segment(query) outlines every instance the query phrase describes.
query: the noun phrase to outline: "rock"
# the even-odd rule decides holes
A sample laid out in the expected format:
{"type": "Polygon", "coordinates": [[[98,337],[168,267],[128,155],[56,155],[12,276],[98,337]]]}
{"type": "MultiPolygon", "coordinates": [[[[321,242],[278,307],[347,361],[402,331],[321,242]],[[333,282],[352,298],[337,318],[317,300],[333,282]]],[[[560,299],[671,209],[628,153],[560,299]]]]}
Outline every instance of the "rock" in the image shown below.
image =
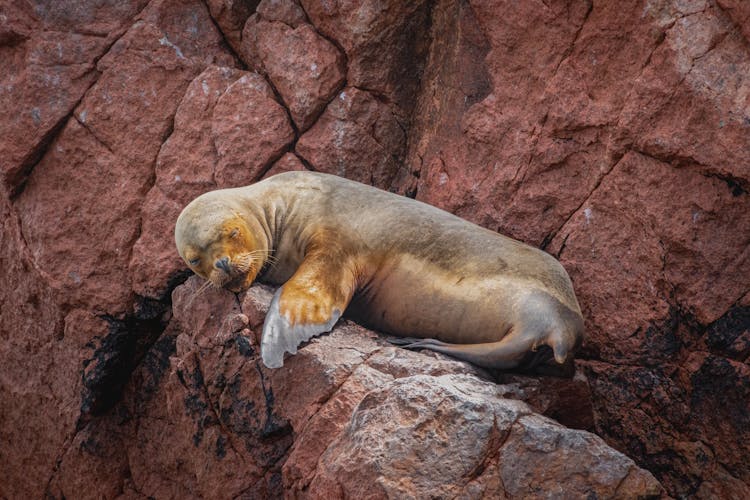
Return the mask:
{"type": "Polygon", "coordinates": [[[218,187],[233,187],[246,185],[260,178],[262,174],[284,151],[294,138],[294,133],[289,123],[286,112],[274,99],[272,90],[260,75],[252,73],[243,76],[231,85],[218,100],[214,109],[211,132],[218,157],[214,175],[218,187]]]}
{"type": "Polygon", "coordinates": [[[671,300],[681,304],[682,313],[693,315],[700,324],[712,323],[743,294],[746,283],[742,276],[750,272],[750,263],[733,260],[747,246],[742,235],[750,231],[750,218],[739,204],[734,204],[732,192],[721,180],[704,176],[699,170],[686,168],[678,170],[654,159],[635,153],[627,153],[558,235],[556,242],[566,241],[560,255],[575,281],[588,284],[577,292],[584,303],[590,304],[584,314],[592,329],[607,324],[589,343],[605,360],[665,360],[680,349],[680,344],[693,342],[690,338],[677,338],[674,332],[654,337],[651,327],[669,317],[671,300]],[[619,298],[635,305],[629,315],[614,312],[618,308],[607,290],[614,279],[620,282],[619,298]],[[729,272],[709,271],[713,263],[723,262],[729,272]],[[600,251],[592,255],[590,241],[597,241],[600,251]],[[699,268],[707,271],[705,275],[685,271],[699,268]],[[689,199],[679,197],[684,192],[694,193],[689,199]],[[586,238],[584,251],[578,238],[586,238]],[[623,234],[638,235],[623,240],[623,234]],[[632,256],[623,263],[622,254],[632,256]],[[577,274],[585,267],[586,276],[577,274]],[[619,268],[610,259],[618,259],[619,268]],[[605,249],[611,243],[612,251],[605,249]]]}
{"type": "Polygon", "coordinates": [[[600,426],[611,430],[610,440],[623,452],[639,455],[645,467],[654,470],[669,468],[669,473],[664,475],[664,486],[670,491],[701,491],[709,497],[717,492],[736,497],[749,490],[743,481],[736,479],[747,474],[747,465],[743,457],[748,453],[746,441],[737,442],[737,436],[743,436],[747,428],[747,412],[736,410],[746,406],[749,371],[747,365],[704,353],[695,353],[683,362],[684,367],[667,366],[654,368],[617,366],[613,364],[589,361],[582,363],[592,385],[600,426]],[[678,429],[678,433],[670,435],[670,429],[678,429]],[[679,453],[678,460],[671,453],[679,453]]]}
{"type": "Polygon", "coordinates": [[[261,0],[256,10],[259,15],[264,19],[268,21],[276,21],[281,22],[295,28],[307,22],[307,17],[304,11],[296,0],[261,0]]]}
{"type": "Polygon", "coordinates": [[[235,52],[239,52],[241,47],[242,36],[242,30],[247,19],[254,11],[258,5],[258,0],[207,0],[206,4],[209,8],[210,14],[221,30],[224,35],[227,42],[235,52]]]}
{"type": "Polygon", "coordinates": [[[718,4],[729,16],[736,25],[740,28],[746,39],[750,40],[750,6],[746,3],[739,0],[718,0],[718,4]]]}
{"type": "Polygon", "coordinates": [[[296,29],[279,22],[260,21],[256,27],[257,49],[265,71],[288,108],[292,118],[300,131],[306,130],[317,118],[325,106],[341,87],[344,82],[344,59],[336,47],[316,33],[314,29],[307,24],[300,24],[296,29]]]}
{"type": "Polygon", "coordinates": [[[261,58],[258,52],[258,45],[257,36],[258,26],[262,19],[257,12],[248,18],[243,28],[242,35],[242,40],[240,48],[240,55],[242,60],[247,66],[251,70],[262,72],[263,66],[261,58]]]}
{"type": "MultiPolygon", "coordinates": [[[[249,289],[238,305],[231,293],[212,289],[198,293],[203,281],[193,277],[173,292],[174,319],[167,337],[172,343],[151,351],[134,377],[147,391],[131,387],[120,409],[135,421],[124,428],[115,416],[99,421],[138,437],[123,440],[135,488],[145,496],[172,496],[190,491],[208,495],[207,484],[222,496],[232,497],[248,491],[266,495],[294,494],[308,496],[352,494],[419,496],[427,491],[469,496],[552,491],[567,478],[577,478],[568,491],[594,491],[600,495],[656,495],[662,490],[650,474],[588,432],[571,430],[537,414],[522,401],[503,398],[517,389],[487,380],[488,374],[471,366],[435,353],[423,354],[395,348],[376,334],[345,320],[330,334],[315,339],[286,360],[284,368],[272,371],[260,365],[259,352],[234,331],[248,323],[259,336],[260,318],[267,309],[273,291],[260,285],[249,289]],[[548,478],[549,486],[539,490],[539,477],[548,478]]],[[[90,425],[80,433],[92,442],[101,431],[90,425]]],[[[70,454],[91,463],[93,452],[84,448],[70,454]]],[[[68,496],[77,492],[69,481],[64,491],[68,496]]],[[[107,459],[113,468],[122,459],[107,459]]],[[[111,451],[101,450],[101,457],[111,457],[111,451]]]]}
{"type": "Polygon", "coordinates": [[[130,307],[132,292],[127,271],[130,249],[139,235],[138,213],[153,176],[153,164],[161,144],[169,130],[178,99],[207,56],[205,52],[213,39],[214,57],[221,57],[217,36],[191,15],[186,26],[174,24],[174,20],[161,24],[160,9],[180,13],[190,6],[170,8],[168,3],[157,3],[142,14],[144,20],[137,22],[99,62],[98,68],[102,75],[88,92],[45,156],[30,175],[28,183],[16,202],[26,240],[36,260],[43,263],[51,286],[61,292],[59,302],[78,307],[90,307],[100,313],[122,315],[130,307]],[[187,29],[192,25],[199,26],[193,41],[176,34],[178,29],[187,29]],[[75,168],[81,176],[70,179],[67,168],[75,168]],[[151,51],[151,59],[143,61],[140,51],[151,51]],[[36,203],[41,192],[51,202],[36,203]],[[110,104],[115,98],[119,104],[115,107],[110,104]],[[170,35],[182,48],[169,40],[170,35]]]}
{"type": "MultiPolygon", "coordinates": [[[[64,448],[69,448],[87,407],[84,385],[88,375],[97,371],[94,356],[100,341],[109,335],[106,319],[118,322],[136,314],[127,266],[132,245],[138,235],[140,206],[153,176],[153,162],[172,121],[177,102],[190,80],[209,60],[223,60],[218,37],[199,2],[153,2],[143,12],[144,1],[92,9],[83,1],[63,4],[41,5],[32,11],[0,17],[11,24],[0,38],[13,45],[7,54],[12,64],[3,72],[2,98],[7,104],[13,134],[4,134],[0,144],[3,160],[3,253],[4,282],[11,295],[3,298],[2,331],[3,342],[4,374],[0,389],[3,410],[0,432],[16,445],[2,452],[3,469],[0,475],[3,497],[42,497],[54,474],[64,448]]],[[[124,381],[104,376],[97,380],[111,381],[112,398],[120,396],[116,386],[124,381]]],[[[87,466],[69,464],[73,474],[87,466]]],[[[110,483],[102,487],[107,491],[118,488],[110,483]]],[[[123,366],[126,377],[132,366],[123,366]]]]}
{"type": "Polygon", "coordinates": [[[69,2],[64,6],[35,9],[11,2],[4,2],[0,19],[0,46],[3,52],[4,70],[0,82],[0,106],[5,112],[5,117],[0,125],[0,155],[3,159],[0,175],[4,189],[13,192],[19,191],[27,176],[41,158],[55,136],[63,126],[86,92],[97,80],[96,62],[125,31],[146,2],[142,1],[129,2],[116,6],[100,6],[93,16],[93,10],[82,2],[69,2]]]}
{"type": "MultiPolygon", "coordinates": [[[[724,442],[701,417],[689,431],[673,413],[690,405],[695,366],[682,369],[685,359],[708,352],[730,363],[747,360],[741,299],[747,295],[748,199],[748,161],[736,156],[749,149],[746,106],[748,49],[742,34],[745,16],[736,2],[633,2],[628,4],[594,3],[559,4],[543,10],[506,2],[436,3],[431,31],[451,36],[433,36],[406,157],[395,184],[397,190],[557,254],[572,277],[586,320],[587,338],[581,356],[607,366],[589,373],[597,433],[657,474],[673,496],[732,490],[742,498],[750,478],[733,464],[746,453],[738,446],[724,442]],[[658,399],[650,403],[649,392],[627,389],[640,383],[639,377],[661,380],[666,389],[658,399]],[[705,451],[704,443],[714,442],[723,451],[722,458],[705,451]],[[691,443],[679,452],[667,452],[670,442],[691,443]],[[623,393],[621,405],[607,395],[616,387],[623,393]]],[[[745,412],[742,400],[732,397],[724,402],[735,413],[745,412]]]]}
{"type": "Polygon", "coordinates": [[[346,79],[349,86],[366,89],[377,95],[385,96],[385,101],[394,103],[393,113],[405,120],[412,111],[426,51],[429,21],[428,3],[423,0],[408,2],[390,0],[385,2],[372,0],[362,1],[345,1],[333,3],[301,0],[301,4],[312,23],[322,35],[333,41],[345,51],[348,67],[346,79]]]}
{"type": "Polygon", "coordinates": [[[319,461],[321,469],[312,481],[309,491],[311,495],[323,495],[333,491],[345,495],[387,498],[406,496],[439,496],[482,497],[487,496],[534,497],[595,495],[600,496],[630,496],[659,495],[660,487],[650,474],[638,468],[623,455],[607,447],[601,439],[589,433],[562,428],[551,420],[532,414],[527,406],[519,402],[498,398],[497,387],[464,375],[444,375],[436,378],[418,375],[395,380],[369,392],[356,407],[345,429],[327,449],[319,461]],[[423,401],[440,401],[435,409],[424,405],[423,401]],[[576,481],[554,479],[557,474],[576,481]]]}
{"type": "MultiPolygon", "coordinates": [[[[13,443],[26,443],[25,446],[2,447],[0,458],[7,466],[0,468],[0,482],[3,496],[20,498],[28,494],[40,496],[56,459],[57,452],[74,428],[80,388],[80,344],[77,349],[74,332],[66,341],[64,316],[55,302],[55,294],[46,283],[40,269],[35,267],[33,258],[24,242],[18,218],[7,198],[0,198],[0,224],[2,243],[0,247],[0,262],[3,268],[4,285],[0,290],[0,299],[3,305],[0,314],[0,354],[3,360],[3,375],[0,381],[0,427],[3,438],[13,443]],[[51,401],[57,402],[55,412],[42,411],[51,401]],[[22,476],[18,468],[10,465],[25,463],[22,476]]],[[[80,332],[87,338],[89,332],[80,332]]]]}
{"type": "Polygon", "coordinates": [[[382,103],[367,92],[354,88],[346,88],[330,103],[321,117],[312,128],[299,139],[295,151],[316,170],[349,178],[385,189],[390,186],[395,177],[404,154],[406,137],[398,122],[388,106],[382,103]]]}

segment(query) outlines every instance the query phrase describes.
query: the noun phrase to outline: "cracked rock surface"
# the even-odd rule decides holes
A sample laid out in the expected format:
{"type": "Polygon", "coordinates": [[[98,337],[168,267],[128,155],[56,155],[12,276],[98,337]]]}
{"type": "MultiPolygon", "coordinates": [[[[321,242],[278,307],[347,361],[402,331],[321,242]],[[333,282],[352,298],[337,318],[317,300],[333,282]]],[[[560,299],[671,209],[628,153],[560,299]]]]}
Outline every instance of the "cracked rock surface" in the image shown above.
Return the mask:
{"type": "Polygon", "coordinates": [[[627,497],[655,495],[737,498],[750,497],[750,5],[742,0],[465,1],[161,0],[43,2],[0,0],[0,356],[0,498],[344,497],[499,497],[627,497]],[[499,378],[444,357],[396,350],[375,334],[344,320],[332,333],[311,342],[279,370],[267,370],[258,362],[257,341],[270,291],[259,286],[240,296],[212,290],[200,292],[173,248],[173,224],[183,205],[204,191],[249,183],[278,172],[307,169],[334,173],[419,199],[551,252],[569,271],[586,319],[587,336],[572,380],[502,374],[499,378]]]}
{"type": "Polygon", "coordinates": [[[536,378],[513,376],[499,384],[485,372],[439,355],[423,355],[392,346],[382,337],[345,319],[328,335],[315,339],[287,360],[283,369],[269,370],[260,363],[259,347],[260,326],[273,293],[259,284],[237,298],[231,293],[217,290],[199,291],[203,280],[193,277],[173,291],[173,321],[131,376],[133,383],[110,413],[97,418],[80,430],[61,458],[48,490],[54,497],[85,497],[91,484],[103,484],[98,492],[107,497],[118,487],[144,497],[274,498],[284,496],[304,498],[349,497],[396,498],[406,496],[501,496],[545,497],[557,494],[638,497],[658,494],[663,490],[653,475],[588,431],[570,429],[539,413],[549,413],[563,387],[586,399],[588,387],[584,379],[556,380],[557,389],[536,378]]]}

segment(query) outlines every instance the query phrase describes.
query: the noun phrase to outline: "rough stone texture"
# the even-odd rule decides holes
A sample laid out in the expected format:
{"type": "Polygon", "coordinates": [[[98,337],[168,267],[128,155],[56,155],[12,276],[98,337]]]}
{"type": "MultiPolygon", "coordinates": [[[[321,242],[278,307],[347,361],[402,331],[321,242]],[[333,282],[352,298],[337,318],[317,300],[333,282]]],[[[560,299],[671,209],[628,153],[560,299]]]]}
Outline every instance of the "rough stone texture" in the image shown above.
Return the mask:
{"type": "Polygon", "coordinates": [[[49,286],[60,293],[59,302],[71,307],[90,307],[98,313],[120,316],[129,309],[132,292],[127,271],[130,249],[138,236],[139,218],[132,215],[138,211],[153,180],[153,164],[160,147],[169,132],[177,102],[199,69],[221,54],[213,27],[191,13],[194,8],[207,21],[207,12],[198,5],[165,2],[150,4],[137,21],[98,63],[101,76],[86,94],[29,178],[15,205],[20,217],[25,241],[36,262],[42,265],[49,286]],[[186,38],[183,32],[193,33],[194,39],[186,38]]]}
{"type": "Polygon", "coordinates": [[[240,50],[242,39],[242,30],[249,16],[252,14],[259,4],[258,0],[206,0],[211,16],[222,32],[228,45],[236,52],[240,50]]]}
{"type": "Polygon", "coordinates": [[[346,0],[335,2],[322,2],[311,0],[300,0],[312,24],[325,36],[334,42],[344,50],[348,62],[347,75],[348,85],[371,91],[393,105],[394,111],[399,117],[406,119],[413,109],[414,97],[418,90],[427,44],[427,28],[430,22],[429,2],[422,0],[407,1],[399,0],[346,0]]]}
{"type": "Polygon", "coordinates": [[[0,158],[0,176],[4,189],[16,192],[31,170],[87,91],[100,75],[95,64],[132,23],[136,15],[146,4],[145,0],[102,5],[94,12],[87,1],[68,2],[66,7],[35,8],[28,3],[5,0],[0,3],[0,58],[3,62],[3,70],[0,79],[0,104],[4,117],[0,125],[0,158]]]}
{"type": "MultiPolygon", "coordinates": [[[[87,412],[101,409],[107,396],[116,398],[123,382],[121,370],[136,357],[136,336],[148,337],[145,321],[150,314],[133,295],[127,266],[132,246],[139,234],[140,208],[154,176],[154,160],[171,127],[174,111],[190,80],[211,62],[231,62],[219,46],[221,36],[216,32],[204,7],[198,2],[157,1],[94,9],[89,1],[29,7],[29,18],[41,24],[32,26],[27,44],[3,46],[3,50],[18,51],[10,68],[2,57],[3,77],[18,83],[1,87],[10,92],[8,114],[3,120],[15,132],[3,135],[1,145],[6,186],[17,194],[11,201],[3,194],[3,230],[0,238],[3,255],[2,331],[3,370],[0,385],[2,449],[0,459],[0,496],[11,498],[42,497],[62,452],[75,442],[75,427],[87,412]],[[34,124],[35,106],[39,106],[42,121],[34,124]],[[51,71],[38,74],[48,64],[51,71]]],[[[22,30],[14,24],[10,32],[22,30]]]]}
{"type": "Polygon", "coordinates": [[[0,278],[0,442],[0,497],[257,497],[357,495],[367,483],[373,496],[432,493],[447,496],[630,496],[660,493],[654,479],[589,433],[562,428],[539,413],[572,428],[590,430],[653,474],[672,496],[739,498],[750,497],[750,368],[750,8],[744,0],[666,0],[510,2],[506,0],[362,1],[273,0],[0,2],[0,278]],[[280,370],[268,371],[257,362],[257,338],[269,292],[259,288],[241,297],[199,287],[187,274],[172,246],[173,220],[191,198],[210,189],[248,183],[277,172],[303,169],[335,173],[414,197],[552,252],[570,272],[584,313],[588,334],[572,380],[502,374],[491,384],[488,374],[437,355],[403,352],[350,322],[304,348],[280,370]],[[430,479],[423,467],[442,456],[461,459],[443,459],[430,479]],[[320,78],[299,70],[317,63],[320,78]],[[444,437],[471,432],[461,443],[444,437]]]}
{"type": "Polygon", "coordinates": [[[313,127],[301,137],[296,146],[296,151],[316,170],[349,178],[385,189],[391,186],[403,159],[406,143],[406,138],[403,130],[388,106],[368,92],[353,88],[346,88],[329,104],[326,110],[313,127]]]}
{"type": "Polygon", "coordinates": [[[742,416],[747,414],[748,313],[747,296],[750,285],[750,165],[750,122],[748,66],[750,58],[743,7],[725,2],[551,2],[544,5],[484,1],[467,4],[439,1],[433,10],[432,43],[409,140],[409,152],[397,182],[400,191],[545,249],[558,256],[571,275],[586,318],[588,337],[582,353],[592,385],[597,433],[655,473],[673,495],[745,497],[750,491],[750,479],[746,467],[748,428],[742,416]],[[715,432],[718,419],[724,431],[715,432]]]}
{"type": "Polygon", "coordinates": [[[133,382],[111,414],[85,424],[63,456],[49,490],[56,497],[104,496],[123,487],[125,476],[140,495],[156,498],[187,497],[279,497],[283,495],[314,498],[370,495],[375,498],[434,495],[482,496],[555,494],[566,480],[566,495],[637,496],[660,494],[661,487],[653,476],[588,432],[568,429],[541,415],[518,399],[527,399],[531,387],[554,398],[553,391],[537,380],[516,376],[516,383],[498,385],[480,370],[436,354],[413,353],[391,346],[383,338],[345,320],[331,334],[314,340],[287,361],[284,370],[268,370],[260,364],[257,339],[272,291],[258,285],[235,301],[228,291],[201,290],[202,281],[194,277],[173,291],[173,321],[133,375],[133,382]],[[541,475],[550,483],[538,484],[541,475]]]}
{"type": "Polygon", "coordinates": [[[344,81],[344,58],[337,48],[318,34],[309,24],[300,24],[296,27],[292,27],[282,22],[269,21],[263,18],[254,25],[253,42],[257,45],[249,50],[260,55],[261,68],[268,76],[288,108],[291,116],[299,130],[304,131],[314,122],[327,103],[341,87],[344,81]]]}
{"type": "Polygon", "coordinates": [[[296,29],[300,24],[307,23],[307,16],[297,0],[261,0],[257,8],[258,14],[268,21],[278,21],[286,24],[296,29]]]}

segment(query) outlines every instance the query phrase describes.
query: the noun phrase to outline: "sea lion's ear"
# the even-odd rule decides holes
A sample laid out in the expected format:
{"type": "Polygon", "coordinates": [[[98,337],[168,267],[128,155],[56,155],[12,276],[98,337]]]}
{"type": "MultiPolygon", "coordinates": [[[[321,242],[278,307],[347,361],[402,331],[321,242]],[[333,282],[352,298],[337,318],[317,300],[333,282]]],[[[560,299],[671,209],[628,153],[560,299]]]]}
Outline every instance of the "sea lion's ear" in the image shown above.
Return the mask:
{"type": "Polygon", "coordinates": [[[333,310],[328,321],[323,323],[297,324],[293,325],[279,312],[279,302],[283,287],[280,287],[274,295],[264,322],[261,343],[261,355],[264,365],[269,368],[277,368],[282,367],[285,352],[295,354],[299,345],[317,335],[328,332],[331,330],[341,315],[341,311],[337,309],[333,310]]]}

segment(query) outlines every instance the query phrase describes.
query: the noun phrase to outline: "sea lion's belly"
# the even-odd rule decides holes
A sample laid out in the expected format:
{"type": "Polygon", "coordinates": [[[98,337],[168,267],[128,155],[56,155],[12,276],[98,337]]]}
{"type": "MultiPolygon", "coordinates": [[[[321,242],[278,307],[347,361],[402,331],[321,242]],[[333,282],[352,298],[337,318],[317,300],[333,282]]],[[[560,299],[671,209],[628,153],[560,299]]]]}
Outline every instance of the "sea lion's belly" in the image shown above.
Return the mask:
{"type": "Polygon", "coordinates": [[[506,335],[513,323],[519,300],[524,295],[511,277],[499,275],[487,276],[452,272],[410,256],[402,256],[379,269],[366,286],[354,299],[349,311],[352,317],[375,329],[400,336],[431,338],[453,343],[471,343],[496,342],[506,335]]]}

